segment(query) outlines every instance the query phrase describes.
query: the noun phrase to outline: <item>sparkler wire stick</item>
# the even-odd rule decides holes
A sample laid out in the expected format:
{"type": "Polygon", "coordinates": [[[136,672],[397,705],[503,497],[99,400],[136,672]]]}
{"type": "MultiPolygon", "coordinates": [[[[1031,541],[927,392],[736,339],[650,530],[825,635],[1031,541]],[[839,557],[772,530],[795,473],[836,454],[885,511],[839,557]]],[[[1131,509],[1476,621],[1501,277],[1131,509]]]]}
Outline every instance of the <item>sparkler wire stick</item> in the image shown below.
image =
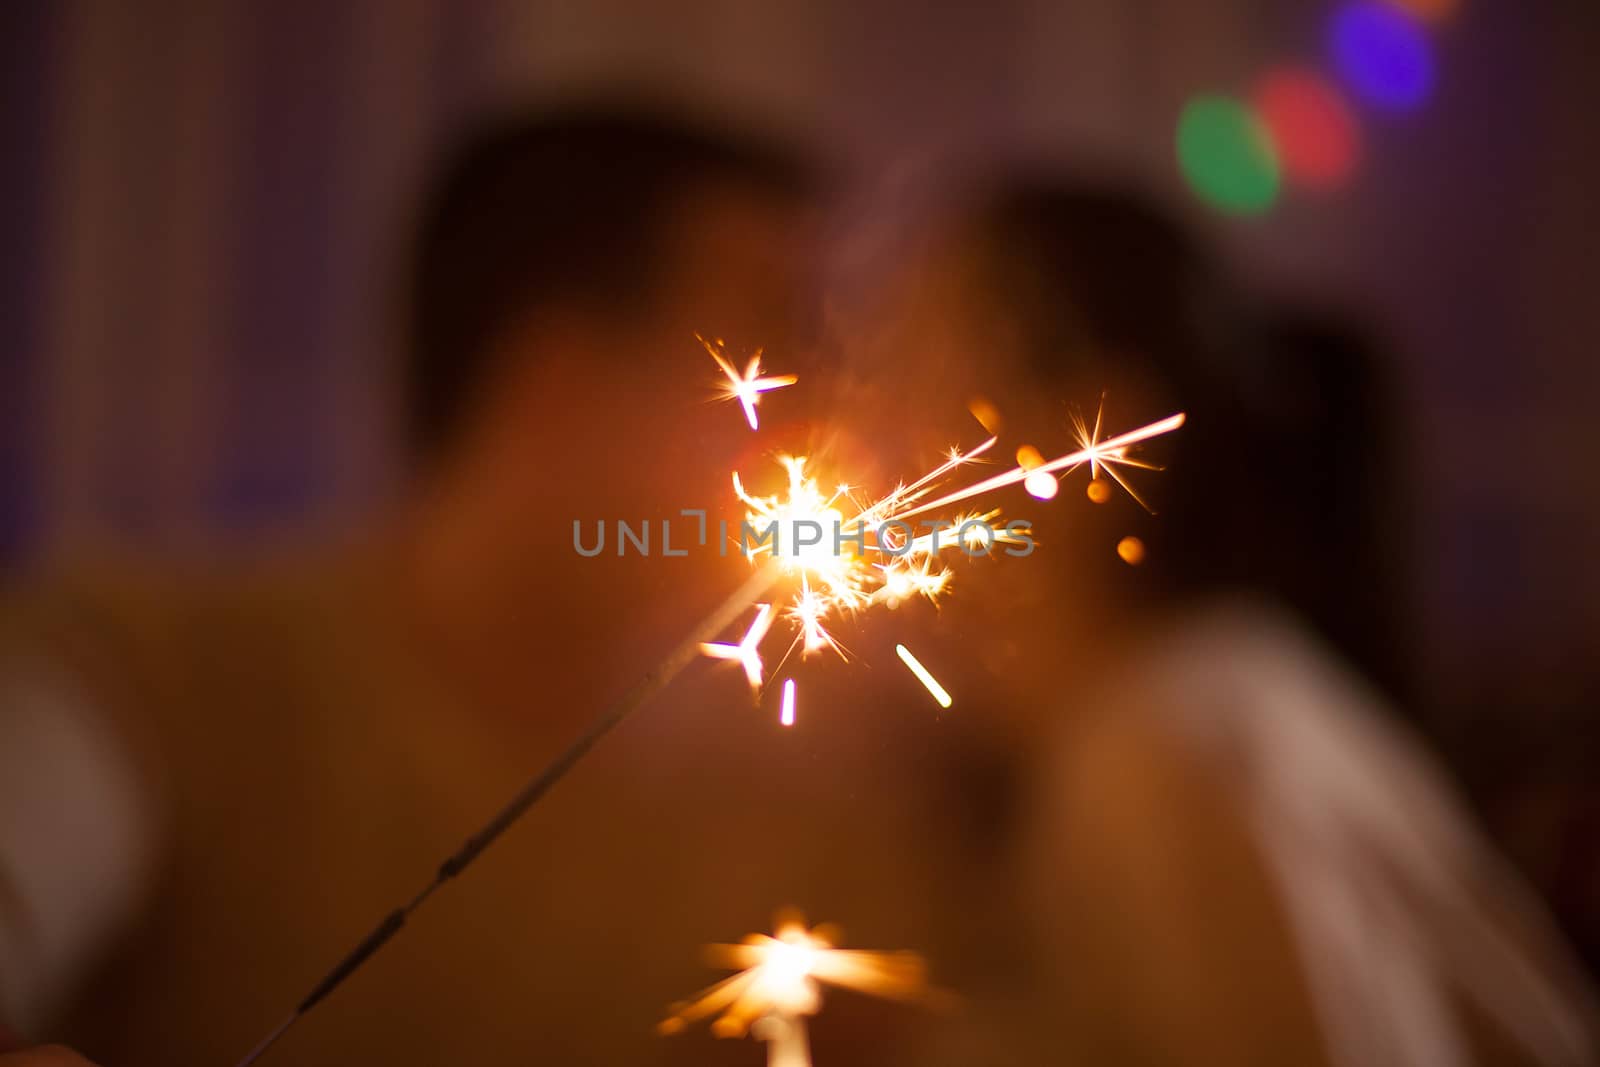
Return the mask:
{"type": "Polygon", "coordinates": [[[439,866],[432,880],[404,905],[391,912],[314,986],[289,1014],[235,1066],[251,1067],[301,1018],[337,988],[398,933],[410,917],[438,888],[458,875],[533,806],[581,760],[595,744],[668,685],[687,664],[699,656],[701,644],[715,637],[770,589],[783,574],[776,560],[754,570],[746,581],[698,625],[661,662],[599,716],[567,748],[538,772],[509,802],[439,866]]]}

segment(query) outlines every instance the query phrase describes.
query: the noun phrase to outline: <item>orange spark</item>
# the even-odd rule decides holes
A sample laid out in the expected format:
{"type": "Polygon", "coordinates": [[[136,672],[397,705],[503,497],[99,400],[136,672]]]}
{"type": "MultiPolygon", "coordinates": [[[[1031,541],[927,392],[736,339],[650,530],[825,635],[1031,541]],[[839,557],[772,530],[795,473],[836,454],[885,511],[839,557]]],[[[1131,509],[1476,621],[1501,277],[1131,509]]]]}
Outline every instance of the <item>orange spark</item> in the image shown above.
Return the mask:
{"type": "Polygon", "coordinates": [[[759,646],[771,625],[771,604],[759,604],[757,608],[757,616],[738,645],[705,642],[701,643],[701,651],[710,657],[736,661],[741,665],[752,690],[759,690],[762,684],[763,664],[759,654],[759,646]]]}
{"type": "Polygon", "coordinates": [[[723,387],[726,399],[738,399],[743,409],[751,430],[759,429],[756,406],[762,393],[795,384],[798,379],[795,375],[762,376],[760,363],[763,350],[759,349],[753,354],[746,367],[745,372],[741,375],[721,351],[721,341],[714,344],[697,333],[696,337],[722,370],[727,380],[723,387]]]}

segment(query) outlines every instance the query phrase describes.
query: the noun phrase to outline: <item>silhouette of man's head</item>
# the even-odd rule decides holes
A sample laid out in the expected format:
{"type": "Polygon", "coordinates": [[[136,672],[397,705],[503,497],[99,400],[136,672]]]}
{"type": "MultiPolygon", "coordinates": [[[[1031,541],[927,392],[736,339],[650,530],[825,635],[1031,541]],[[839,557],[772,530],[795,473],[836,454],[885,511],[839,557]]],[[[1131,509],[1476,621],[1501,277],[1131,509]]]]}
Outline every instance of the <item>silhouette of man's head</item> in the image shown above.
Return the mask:
{"type": "Polygon", "coordinates": [[[637,327],[673,314],[672,301],[691,301],[720,286],[714,306],[681,309],[711,319],[691,326],[727,333],[746,326],[758,344],[774,342],[794,296],[771,270],[781,253],[762,227],[775,216],[795,217],[808,203],[812,177],[800,159],[781,146],[636,108],[591,106],[494,122],[467,142],[425,202],[409,279],[408,431],[414,456],[429,461],[455,442],[501,362],[508,337],[534,320],[574,319],[603,328],[637,327]],[[741,236],[728,241],[729,217],[740,213],[741,236]],[[714,251],[720,229],[725,247],[714,251]]]}

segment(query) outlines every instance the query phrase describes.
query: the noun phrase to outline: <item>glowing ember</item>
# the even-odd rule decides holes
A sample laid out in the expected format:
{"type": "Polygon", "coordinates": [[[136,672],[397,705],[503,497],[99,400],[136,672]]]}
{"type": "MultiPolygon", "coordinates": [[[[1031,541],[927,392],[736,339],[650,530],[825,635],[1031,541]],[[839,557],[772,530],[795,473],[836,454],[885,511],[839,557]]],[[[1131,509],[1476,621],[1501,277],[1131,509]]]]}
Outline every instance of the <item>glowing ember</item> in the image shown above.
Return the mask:
{"type": "Polygon", "coordinates": [[[1059,483],[1053,474],[1043,471],[1032,471],[1024,480],[1024,488],[1030,495],[1040,500],[1048,500],[1055,497],[1059,488],[1059,483]]]}

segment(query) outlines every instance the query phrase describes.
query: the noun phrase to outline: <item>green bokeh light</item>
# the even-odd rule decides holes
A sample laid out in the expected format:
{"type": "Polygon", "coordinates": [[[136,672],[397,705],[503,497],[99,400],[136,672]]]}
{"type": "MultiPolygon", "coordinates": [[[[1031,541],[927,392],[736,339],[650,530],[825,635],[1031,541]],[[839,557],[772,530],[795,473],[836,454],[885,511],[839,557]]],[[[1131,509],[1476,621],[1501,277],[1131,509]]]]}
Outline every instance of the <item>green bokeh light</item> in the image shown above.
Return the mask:
{"type": "Polygon", "coordinates": [[[1280,169],[1268,131],[1249,108],[1234,99],[1218,96],[1200,96],[1189,100],[1180,116],[1177,135],[1177,151],[1180,168],[1196,195],[1226,213],[1246,215],[1261,214],[1272,207],[1280,190],[1280,169]]]}

